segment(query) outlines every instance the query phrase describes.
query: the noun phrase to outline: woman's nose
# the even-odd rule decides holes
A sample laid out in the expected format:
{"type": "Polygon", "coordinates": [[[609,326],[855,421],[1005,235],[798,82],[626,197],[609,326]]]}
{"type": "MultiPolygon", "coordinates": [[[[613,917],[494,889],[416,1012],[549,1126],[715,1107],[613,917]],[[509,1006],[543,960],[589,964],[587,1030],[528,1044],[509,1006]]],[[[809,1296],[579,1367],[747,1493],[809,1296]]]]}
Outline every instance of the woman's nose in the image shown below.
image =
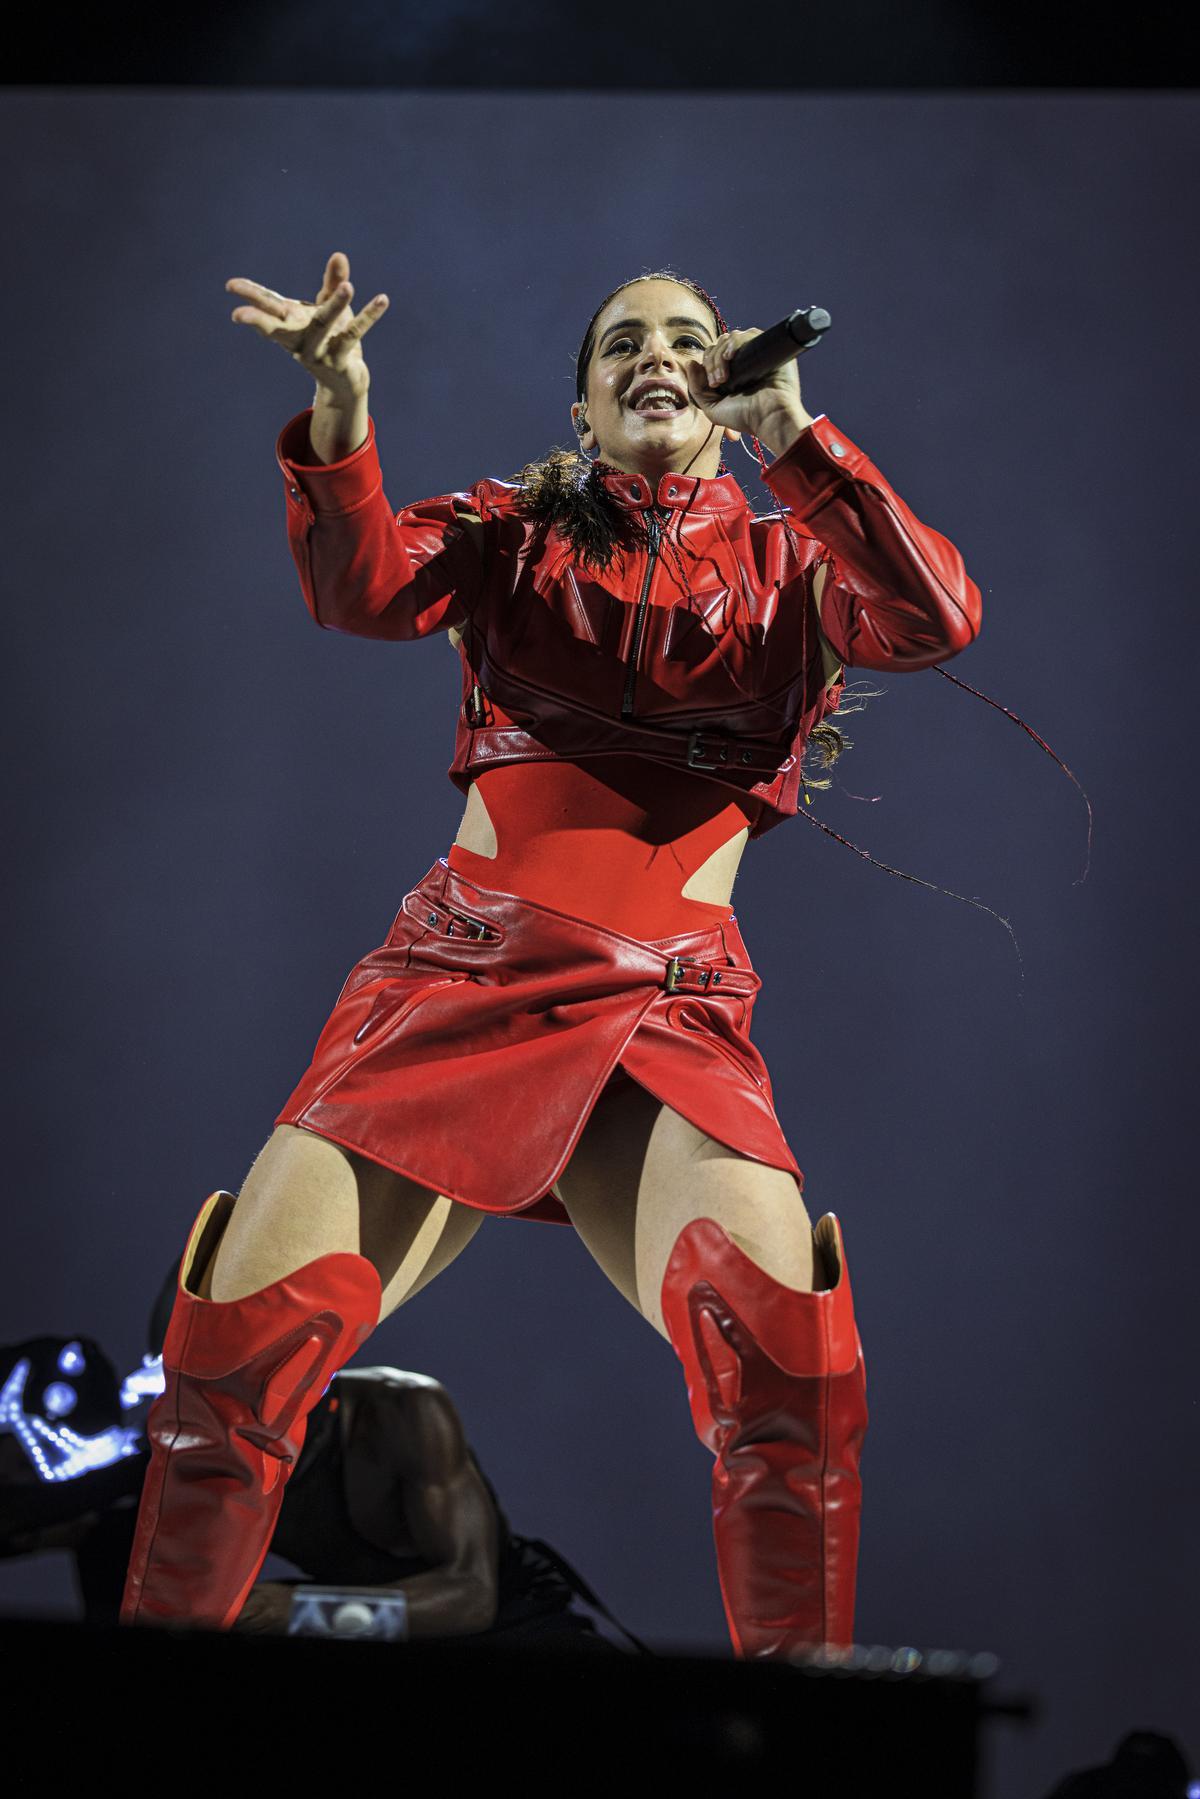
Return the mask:
{"type": "Polygon", "coordinates": [[[665,337],[659,338],[650,335],[645,342],[640,360],[642,365],[661,364],[675,365],[676,360],[673,355],[668,341],[665,337]]]}

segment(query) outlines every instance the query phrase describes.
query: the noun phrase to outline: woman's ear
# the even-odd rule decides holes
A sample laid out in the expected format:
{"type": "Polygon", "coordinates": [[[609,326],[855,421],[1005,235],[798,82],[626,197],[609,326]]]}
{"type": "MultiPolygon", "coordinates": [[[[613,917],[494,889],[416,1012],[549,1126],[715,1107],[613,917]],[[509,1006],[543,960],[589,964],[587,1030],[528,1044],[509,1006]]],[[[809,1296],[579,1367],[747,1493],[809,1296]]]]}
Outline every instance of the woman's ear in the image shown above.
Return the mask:
{"type": "Polygon", "coordinates": [[[596,440],[586,417],[586,409],[581,403],[577,402],[571,406],[572,423],[578,437],[581,450],[586,451],[594,447],[596,440]]]}

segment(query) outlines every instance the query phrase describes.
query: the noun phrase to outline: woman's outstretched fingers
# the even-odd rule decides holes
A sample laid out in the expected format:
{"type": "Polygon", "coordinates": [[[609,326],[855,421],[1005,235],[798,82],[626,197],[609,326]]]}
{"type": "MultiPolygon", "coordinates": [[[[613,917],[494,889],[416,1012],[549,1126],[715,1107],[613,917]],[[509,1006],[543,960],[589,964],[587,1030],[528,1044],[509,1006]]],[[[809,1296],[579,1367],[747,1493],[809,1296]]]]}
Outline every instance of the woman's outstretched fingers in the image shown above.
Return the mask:
{"type": "Polygon", "coordinates": [[[226,289],[244,302],[230,314],[234,322],[250,325],[263,337],[276,342],[338,402],[360,402],[370,380],[361,347],[362,338],[388,307],[388,295],[379,293],[355,316],[351,309],[355,286],[341,270],[349,268],[348,257],[337,251],[327,261],[325,281],[316,301],[309,303],[282,294],[248,278],[236,277],[226,281],[226,289]]]}
{"type": "Polygon", "coordinates": [[[349,258],[342,252],[334,252],[328,258],[321,286],[315,300],[318,304],[336,290],[340,282],[349,278],[349,258]]]}
{"type": "Polygon", "coordinates": [[[331,293],[313,306],[311,323],[326,322],[336,317],[338,313],[349,306],[353,298],[354,292],[353,285],[346,279],[337,284],[331,293]]]}
{"type": "Polygon", "coordinates": [[[363,307],[353,322],[353,328],[358,336],[364,335],[388,307],[389,302],[387,294],[379,294],[363,307]]]}
{"type": "Polygon", "coordinates": [[[317,356],[331,359],[335,367],[340,367],[339,354],[356,351],[361,340],[382,315],[389,303],[387,295],[377,295],[355,315],[342,320],[333,315],[335,322],[320,342],[317,356]]]}
{"type": "Polygon", "coordinates": [[[245,278],[232,278],[225,283],[227,290],[247,302],[234,310],[231,316],[234,321],[253,325],[264,337],[295,336],[305,328],[312,318],[315,308],[280,294],[264,285],[245,278]]]}
{"type": "Polygon", "coordinates": [[[348,311],[353,297],[353,285],[347,280],[340,280],[327,295],[315,303],[306,303],[280,294],[246,278],[231,278],[225,287],[247,302],[234,310],[231,316],[234,321],[252,325],[264,336],[278,340],[290,353],[323,345],[330,335],[330,327],[343,322],[340,315],[348,311]]]}

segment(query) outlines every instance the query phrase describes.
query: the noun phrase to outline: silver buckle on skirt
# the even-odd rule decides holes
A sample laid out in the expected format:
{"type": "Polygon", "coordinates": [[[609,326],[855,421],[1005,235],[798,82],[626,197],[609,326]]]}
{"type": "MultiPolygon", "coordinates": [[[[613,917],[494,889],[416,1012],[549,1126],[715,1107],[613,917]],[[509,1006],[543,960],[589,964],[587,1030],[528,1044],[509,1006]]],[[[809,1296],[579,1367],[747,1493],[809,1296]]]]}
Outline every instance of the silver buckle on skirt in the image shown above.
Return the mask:
{"type": "Polygon", "coordinates": [[[663,986],[668,993],[680,992],[683,982],[688,984],[683,990],[704,992],[709,986],[718,984],[722,977],[721,971],[693,963],[688,963],[676,955],[668,960],[663,986]]]}

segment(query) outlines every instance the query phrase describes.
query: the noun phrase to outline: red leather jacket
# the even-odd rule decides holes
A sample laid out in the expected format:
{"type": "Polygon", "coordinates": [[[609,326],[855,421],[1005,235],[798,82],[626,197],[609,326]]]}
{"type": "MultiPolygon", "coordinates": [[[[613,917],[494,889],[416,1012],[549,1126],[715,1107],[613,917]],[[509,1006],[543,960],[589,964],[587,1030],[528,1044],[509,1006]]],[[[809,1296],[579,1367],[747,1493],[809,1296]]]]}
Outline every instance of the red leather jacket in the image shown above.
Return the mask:
{"type": "Polygon", "coordinates": [[[283,427],[275,452],[286,483],[289,542],[309,611],[320,626],[371,637],[410,640],[453,627],[459,634],[463,684],[450,777],[465,794],[479,771],[497,763],[630,751],[679,766],[763,800],[754,836],[798,810],[802,751],[811,729],[840,702],[847,666],[882,671],[920,669],[954,656],[979,634],[982,599],[953,544],[917,519],[862,451],[823,414],[761,476],[786,511],[790,537],[780,511],[756,515],[732,474],[710,480],[665,473],[653,493],[646,477],[614,472],[603,477],[618,504],[648,512],[649,549],[618,554],[602,577],[578,562],[559,533],[520,517],[517,484],[492,479],[394,511],[384,494],[372,420],[365,443],[340,463],[312,465],[307,409],[283,427]],[[820,653],[822,636],[842,668],[828,682],[820,653]],[[812,580],[821,562],[829,563],[818,618],[812,580]]]}

